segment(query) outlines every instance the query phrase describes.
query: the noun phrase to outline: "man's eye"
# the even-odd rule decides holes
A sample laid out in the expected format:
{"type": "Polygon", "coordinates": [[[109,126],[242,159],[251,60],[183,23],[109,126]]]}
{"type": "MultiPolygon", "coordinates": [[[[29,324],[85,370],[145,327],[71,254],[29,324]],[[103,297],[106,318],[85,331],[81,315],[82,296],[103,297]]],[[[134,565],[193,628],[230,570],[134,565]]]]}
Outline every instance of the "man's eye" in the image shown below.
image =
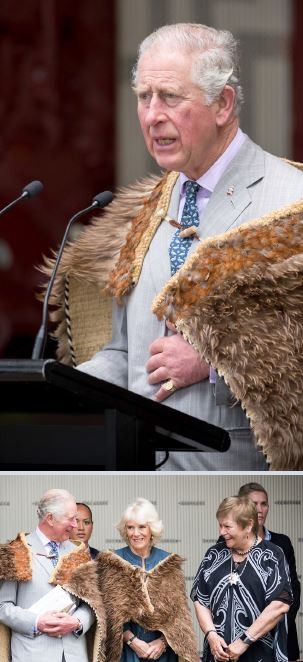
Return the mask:
{"type": "Polygon", "coordinates": [[[139,102],[140,101],[145,102],[149,102],[151,99],[151,93],[145,92],[140,92],[138,95],[139,102]]]}
{"type": "Polygon", "coordinates": [[[164,100],[167,105],[173,105],[177,104],[180,100],[181,97],[178,94],[174,93],[169,93],[167,92],[162,95],[163,100],[164,100]]]}

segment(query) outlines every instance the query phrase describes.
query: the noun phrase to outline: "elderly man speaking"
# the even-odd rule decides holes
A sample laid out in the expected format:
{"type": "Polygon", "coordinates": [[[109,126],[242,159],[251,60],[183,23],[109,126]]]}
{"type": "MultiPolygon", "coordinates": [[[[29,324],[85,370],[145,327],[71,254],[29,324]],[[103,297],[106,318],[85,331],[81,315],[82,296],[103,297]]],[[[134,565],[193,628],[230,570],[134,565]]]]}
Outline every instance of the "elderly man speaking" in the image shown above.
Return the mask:
{"type": "MultiPolygon", "coordinates": [[[[60,578],[67,580],[72,569],[85,562],[90,558],[83,546],[77,548],[69,539],[70,533],[77,525],[76,519],[77,509],[75,498],[65,490],[53,489],[46,492],[39,502],[37,511],[39,521],[36,530],[29,534],[21,534],[14,542],[0,547],[0,623],[11,629],[11,652],[7,659],[14,662],[87,662],[86,633],[95,619],[93,611],[82,601],[76,599],[73,613],[69,614],[50,603],[50,608],[32,610],[39,599],[50,596],[54,588],[50,582],[60,583],[60,578]],[[60,573],[56,582],[56,572],[60,573]]],[[[3,649],[0,655],[2,661],[6,659],[3,649]]]]}
{"type": "MultiPolygon", "coordinates": [[[[300,398],[300,389],[295,390],[299,349],[301,326],[294,321],[294,331],[287,317],[289,297],[285,295],[281,305],[271,296],[281,261],[298,253],[303,253],[299,222],[288,225],[289,214],[281,218],[277,211],[303,198],[303,175],[298,168],[266,152],[243,133],[239,126],[239,114],[243,96],[240,83],[237,44],[231,33],[202,25],[185,23],[161,27],[142,41],[133,75],[139,120],[148,151],[164,172],[159,178],[150,178],[119,193],[98,224],[97,218],[76,243],[75,251],[65,255],[64,274],[73,269],[77,278],[87,269],[88,281],[94,279],[98,288],[104,283],[113,300],[113,332],[111,341],[87,361],[80,362],[80,369],[228,430],[232,442],[227,453],[209,452],[172,452],[163,470],[265,470],[269,461],[274,468],[298,468],[295,448],[299,438],[295,431],[283,429],[290,424],[284,405],[290,387],[294,398],[300,398]],[[252,421],[260,446],[256,446],[246,413],[252,421]],[[245,223],[268,214],[262,223],[245,223]],[[281,396],[269,399],[274,385],[281,396]],[[256,283],[249,292],[245,289],[255,277],[256,283]],[[264,273],[269,271],[268,279],[260,286],[264,273]],[[283,345],[286,354],[275,354],[283,345]],[[264,346],[265,359],[257,353],[264,346]],[[261,298],[265,284],[269,292],[261,298]],[[294,362],[289,370],[290,354],[294,362]],[[291,234],[283,236],[289,226],[291,234]],[[282,340],[275,339],[279,330],[282,340]]],[[[61,289],[61,311],[58,321],[63,319],[63,298],[61,289]]],[[[63,339],[61,357],[66,349],[69,342],[63,339]]],[[[292,314],[301,307],[293,304],[292,314]]]]}

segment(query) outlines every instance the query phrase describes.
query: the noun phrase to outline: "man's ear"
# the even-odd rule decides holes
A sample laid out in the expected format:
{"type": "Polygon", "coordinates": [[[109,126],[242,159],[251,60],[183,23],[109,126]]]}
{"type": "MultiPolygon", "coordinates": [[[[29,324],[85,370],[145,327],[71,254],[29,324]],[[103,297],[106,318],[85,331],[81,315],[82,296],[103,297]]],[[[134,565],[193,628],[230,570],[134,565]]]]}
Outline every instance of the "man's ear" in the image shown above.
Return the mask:
{"type": "Polygon", "coordinates": [[[50,526],[53,527],[54,519],[53,514],[51,513],[47,513],[46,518],[45,516],[45,521],[49,527],[50,526]]]}
{"type": "Polygon", "coordinates": [[[235,90],[229,85],[225,85],[223,89],[217,102],[218,108],[217,106],[217,111],[216,116],[217,126],[224,126],[228,122],[232,115],[234,107],[235,95],[235,90]]]}

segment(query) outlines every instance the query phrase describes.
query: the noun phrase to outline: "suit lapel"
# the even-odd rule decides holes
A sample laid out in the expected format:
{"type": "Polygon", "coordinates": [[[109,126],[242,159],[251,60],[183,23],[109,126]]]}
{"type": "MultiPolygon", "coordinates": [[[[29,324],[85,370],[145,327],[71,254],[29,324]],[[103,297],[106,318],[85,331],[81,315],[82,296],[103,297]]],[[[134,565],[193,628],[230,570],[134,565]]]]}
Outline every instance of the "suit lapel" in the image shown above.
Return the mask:
{"type": "Polygon", "coordinates": [[[33,532],[27,537],[27,541],[32,551],[33,557],[33,561],[39,565],[46,573],[48,578],[53,568],[51,560],[47,558],[48,550],[42,544],[39,538],[35,532],[33,532]]]}
{"type": "MultiPolygon", "coordinates": [[[[35,532],[34,532],[27,537],[27,541],[32,551],[35,562],[39,564],[47,574],[48,578],[49,577],[54,568],[51,559],[47,558],[48,550],[42,544],[39,538],[35,532]]],[[[70,552],[75,546],[68,540],[60,544],[59,553],[59,557],[63,556],[70,552]]]]}
{"type": "Polygon", "coordinates": [[[202,239],[211,236],[225,232],[238,224],[237,222],[245,210],[251,203],[250,187],[260,180],[264,177],[264,155],[263,150],[247,138],[236,156],[219,181],[212,195],[200,224],[199,232],[202,239]]]}
{"type": "MultiPolygon", "coordinates": [[[[202,240],[208,237],[222,234],[242,222],[241,218],[244,211],[251,203],[250,188],[264,177],[264,151],[247,137],[235,158],[232,161],[226,171],[220,179],[211,197],[200,222],[199,233],[202,240]]],[[[168,247],[175,229],[163,220],[154,238],[146,257],[148,268],[149,283],[152,284],[155,294],[161,290],[164,285],[171,277],[168,253],[168,247]]],[[[177,219],[180,194],[180,184],[178,178],[172,192],[168,213],[171,218],[177,219]]],[[[190,256],[199,246],[199,242],[194,241],[189,252],[190,256]]]]}
{"type": "Polygon", "coordinates": [[[63,556],[76,549],[75,545],[68,540],[61,543],[60,546],[59,557],[63,556]]]}

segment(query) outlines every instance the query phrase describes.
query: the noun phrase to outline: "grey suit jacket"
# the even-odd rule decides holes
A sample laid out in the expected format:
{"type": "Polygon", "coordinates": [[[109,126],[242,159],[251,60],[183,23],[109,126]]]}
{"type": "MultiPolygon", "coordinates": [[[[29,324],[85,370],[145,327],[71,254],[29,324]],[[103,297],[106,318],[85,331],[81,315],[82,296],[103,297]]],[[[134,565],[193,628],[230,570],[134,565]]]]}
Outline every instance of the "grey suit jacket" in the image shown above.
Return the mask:
{"type": "MultiPolygon", "coordinates": [[[[148,385],[145,366],[149,356],[149,347],[154,338],[163,337],[167,332],[164,321],[159,322],[151,312],[152,300],[170,278],[170,267],[168,255],[168,248],[175,229],[170,224],[162,222],[145,257],[139,282],[122,307],[114,306],[114,333],[112,341],[89,361],[77,367],[82,370],[127,388],[152,399],[158,387],[148,385]]],[[[303,174],[298,170],[266,152],[248,138],[219,181],[200,221],[199,232],[202,239],[220,234],[245,222],[293,202],[303,197],[303,174]],[[229,188],[233,188],[233,195],[226,194],[229,188]]],[[[263,456],[255,447],[247,418],[239,405],[231,406],[230,393],[219,380],[215,388],[206,380],[176,392],[166,400],[164,404],[229,430],[231,438],[231,449],[225,454],[210,452],[206,447],[203,453],[170,453],[170,460],[162,468],[166,470],[266,470],[267,466],[263,456]]],[[[179,201],[179,180],[177,180],[172,196],[168,213],[173,218],[177,218],[179,201]]],[[[191,251],[195,250],[197,243],[194,239],[191,251]]]]}
{"type": "MultiPolygon", "coordinates": [[[[36,615],[28,610],[31,605],[53,588],[48,582],[53,566],[51,560],[45,556],[45,549],[34,531],[26,537],[27,541],[32,551],[32,580],[27,582],[2,582],[0,589],[0,622],[8,626],[11,630],[11,648],[12,662],[61,662],[63,653],[67,662],[87,662],[86,640],[85,634],[94,621],[94,617],[90,608],[82,602],[75,613],[83,625],[83,635],[77,637],[72,633],[61,638],[52,637],[45,634],[34,636],[36,615]]],[[[60,556],[65,554],[74,549],[74,545],[69,541],[60,544],[60,556]]]]}

